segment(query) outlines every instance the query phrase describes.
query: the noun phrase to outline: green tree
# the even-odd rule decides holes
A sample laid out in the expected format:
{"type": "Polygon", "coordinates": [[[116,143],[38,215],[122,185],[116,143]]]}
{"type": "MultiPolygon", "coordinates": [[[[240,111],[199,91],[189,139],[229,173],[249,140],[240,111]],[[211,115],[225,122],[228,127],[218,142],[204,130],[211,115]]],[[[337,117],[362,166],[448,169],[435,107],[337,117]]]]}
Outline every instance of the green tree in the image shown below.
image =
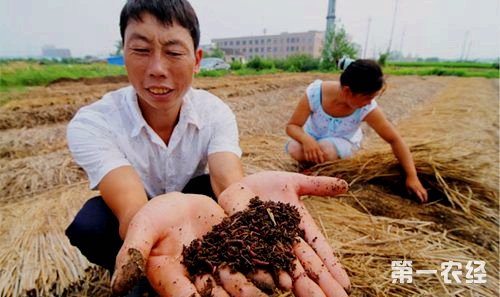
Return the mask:
{"type": "Polygon", "coordinates": [[[337,63],[343,56],[347,56],[352,58],[356,58],[358,54],[360,47],[355,43],[351,41],[344,27],[340,25],[337,30],[330,32],[326,34],[324,46],[322,56],[322,68],[333,69],[331,68],[337,69],[337,63]]]}
{"type": "Polygon", "coordinates": [[[119,56],[123,55],[123,45],[121,40],[117,40],[115,43],[115,50],[113,54],[115,56],[119,56]]]}
{"type": "Polygon", "coordinates": [[[380,66],[386,66],[389,55],[390,54],[386,52],[384,53],[380,53],[378,60],[379,61],[377,61],[380,66]]]}
{"type": "Polygon", "coordinates": [[[208,58],[209,57],[219,58],[224,59],[225,55],[224,51],[221,49],[217,47],[210,51],[207,51],[203,56],[208,58]]]}
{"type": "Polygon", "coordinates": [[[285,60],[286,70],[292,71],[293,70],[303,72],[305,72],[319,69],[319,63],[320,65],[319,59],[316,59],[309,55],[305,54],[295,54],[297,55],[292,55],[290,56],[285,60]]]}

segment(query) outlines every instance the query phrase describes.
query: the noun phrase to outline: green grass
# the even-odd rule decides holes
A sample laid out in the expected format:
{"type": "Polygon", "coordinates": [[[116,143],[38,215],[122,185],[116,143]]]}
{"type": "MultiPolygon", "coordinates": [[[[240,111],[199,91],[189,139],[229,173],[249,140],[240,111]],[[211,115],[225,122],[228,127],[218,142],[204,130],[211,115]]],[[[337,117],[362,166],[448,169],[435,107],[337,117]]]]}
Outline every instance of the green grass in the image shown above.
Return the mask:
{"type": "Polygon", "coordinates": [[[274,68],[270,69],[257,70],[249,68],[240,68],[242,69],[234,70],[206,70],[202,71],[195,76],[198,77],[221,77],[229,75],[239,75],[237,76],[254,75],[273,74],[277,73],[284,72],[284,71],[274,68]]]}
{"type": "Polygon", "coordinates": [[[196,74],[196,77],[220,77],[228,75],[231,72],[227,70],[203,70],[196,74]]]}
{"type": "Polygon", "coordinates": [[[386,74],[399,75],[409,75],[432,76],[447,76],[470,77],[500,78],[500,75],[498,63],[459,62],[388,62],[388,66],[384,67],[384,71],[386,74]]]}
{"type": "Polygon", "coordinates": [[[389,61],[386,66],[393,67],[423,67],[446,68],[474,68],[489,69],[487,68],[494,69],[498,69],[498,63],[490,63],[468,62],[397,62],[389,61]]]}
{"type": "Polygon", "coordinates": [[[281,73],[284,72],[284,71],[274,68],[269,69],[257,70],[249,68],[243,68],[238,70],[232,71],[233,74],[241,76],[248,75],[271,74],[281,73]]]}
{"type": "Polygon", "coordinates": [[[102,63],[90,64],[61,64],[41,65],[37,63],[27,62],[14,62],[12,63],[0,64],[0,90],[5,91],[15,87],[47,85],[48,83],[61,78],[70,78],[75,79],[89,77],[98,77],[123,75],[127,74],[123,66],[110,65],[102,63]]]}
{"type": "MultiPolygon", "coordinates": [[[[101,63],[89,64],[41,63],[34,61],[19,61],[5,62],[5,61],[0,64],[0,93],[4,94],[12,90],[16,92],[21,91],[26,87],[33,86],[41,86],[46,85],[55,80],[63,78],[78,79],[78,78],[95,77],[126,75],[125,67],[101,63]]],[[[498,69],[498,63],[491,64],[485,63],[463,62],[389,62],[384,69],[384,73],[393,75],[448,76],[471,77],[500,78],[500,73],[498,69]]],[[[223,70],[203,71],[196,75],[198,77],[219,77],[227,75],[252,75],[282,73],[286,71],[273,67],[269,69],[257,70],[248,67],[244,67],[240,69],[227,71],[223,70]]]]}
{"type": "Polygon", "coordinates": [[[477,68],[439,67],[424,67],[420,66],[416,67],[400,67],[388,66],[384,68],[384,74],[397,75],[408,75],[431,76],[447,76],[470,77],[499,78],[500,78],[500,73],[498,69],[490,68],[477,68]]]}

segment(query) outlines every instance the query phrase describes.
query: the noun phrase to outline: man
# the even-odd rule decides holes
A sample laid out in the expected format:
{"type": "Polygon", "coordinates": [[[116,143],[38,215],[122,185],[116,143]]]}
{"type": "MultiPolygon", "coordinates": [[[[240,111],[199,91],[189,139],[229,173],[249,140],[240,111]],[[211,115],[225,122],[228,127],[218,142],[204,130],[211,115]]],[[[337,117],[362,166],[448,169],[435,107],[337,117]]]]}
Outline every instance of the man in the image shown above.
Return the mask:
{"type": "Polygon", "coordinates": [[[160,194],[175,191],[204,194],[215,198],[228,186],[243,177],[236,121],[230,109],[218,98],[208,92],[192,89],[193,74],[199,71],[203,51],[198,48],[200,35],[198,21],[194,11],[187,1],[178,0],[170,1],[128,1],[121,12],[120,27],[124,48],[125,64],[131,86],[107,94],[100,100],[81,109],[69,124],[67,134],[70,151],[77,162],[88,174],[91,188],[100,190],[101,196],[93,198],[86,203],[67,230],[67,234],[72,244],[76,245],[89,260],[113,272],[115,259],[132,217],[148,200],[160,194]],[[210,175],[204,175],[207,164],[210,175]]]}
{"type": "MultiPolygon", "coordinates": [[[[120,27],[124,48],[125,64],[131,86],[106,94],[102,99],[81,109],[70,122],[67,134],[70,151],[77,162],[87,172],[91,188],[99,190],[101,195],[88,200],[65,232],[72,243],[91,261],[113,272],[117,254],[127,234],[131,220],[149,200],[163,194],[179,191],[210,196],[215,199],[228,187],[242,181],[243,176],[235,117],[229,108],[218,98],[208,92],[192,89],[193,75],[198,72],[203,50],[198,48],[200,35],[197,17],[191,5],[185,0],[128,0],[120,15],[120,27]],[[208,166],[209,176],[204,172],[208,166]]],[[[137,288],[130,296],[140,295],[143,289],[137,288]]],[[[266,190],[259,189],[259,194],[265,194],[266,190]]]]}

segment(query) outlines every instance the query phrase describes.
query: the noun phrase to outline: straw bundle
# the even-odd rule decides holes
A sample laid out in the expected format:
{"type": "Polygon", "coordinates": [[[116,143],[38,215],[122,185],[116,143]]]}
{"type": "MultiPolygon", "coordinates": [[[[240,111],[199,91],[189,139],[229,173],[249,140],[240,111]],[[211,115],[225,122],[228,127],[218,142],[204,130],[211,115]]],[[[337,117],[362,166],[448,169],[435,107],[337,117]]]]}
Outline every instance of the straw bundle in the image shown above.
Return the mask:
{"type": "Polygon", "coordinates": [[[93,297],[104,296],[106,297],[111,296],[110,283],[111,282],[109,272],[98,266],[91,265],[85,270],[85,274],[76,282],[69,286],[66,290],[64,296],[69,297],[80,297],[84,296],[93,297]]]}
{"type": "Polygon", "coordinates": [[[83,202],[92,195],[84,183],[80,183],[19,201],[0,206],[1,220],[0,264],[3,272],[0,281],[0,296],[62,296],[68,289],[73,288],[81,282],[80,278],[85,274],[90,265],[77,249],[71,246],[64,234],[64,229],[83,202]]]}
{"type": "Polygon", "coordinates": [[[15,159],[44,154],[46,154],[66,147],[66,124],[56,124],[58,125],[45,126],[29,129],[24,128],[20,129],[12,129],[2,132],[2,137],[0,141],[0,159],[15,159]]]}
{"type": "MultiPolygon", "coordinates": [[[[479,177],[471,173],[471,167],[478,168],[489,164],[476,164],[477,160],[471,156],[462,156],[460,161],[454,158],[446,157],[444,153],[440,155],[435,147],[426,144],[412,147],[414,162],[422,182],[434,191],[429,192],[436,196],[430,198],[437,199],[446,198],[453,208],[458,208],[468,214],[472,214],[486,220],[494,221],[497,216],[498,200],[498,194],[497,189],[477,181],[479,177]],[[464,166],[468,161],[471,166],[464,166]]],[[[399,164],[390,151],[362,154],[347,160],[339,160],[323,164],[314,168],[315,174],[341,177],[347,180],[353,186],[370,182],[379,184],[384,183],[390,187],[398,186],[405,183],[400,180],[403,172],[399,164]]]]}
{"type": "Polygon", "coordinates": [[[5,202],[14,200],[27,195],[34,195],[58,186],[63,186],[84,180],[85,176],[83,171],[72,159],[67,150],[63,150],[43,155],[14,160],[7,162],[3,160],[0,161],[0,202],[5,202]]]}
{"type": "Polygon", "coordinates": [[[268,135],[250,135],[242,137],[240,143],[243,153],[242,157],[245,173],[250,174],[265,170],[296,171],[296,164],[284,153],[284,144],[286,141],[286,137],[279,137],[267,134],[268,135]]]}
{"type": "Polygon", "coordinates": [[[496,258],[494,253],[490,253],[488,258],[483,254],[477,252],[477,248],[448,237],[447,232],[437,232],[434,223],[415,219],[406,220],[372,216],[358,211],[350,206],[337,201],[315,197],[304,201],[333,247],[337,252],[341,262],[347,270],[353,284],[354,296],[496,296],[498,271],[496,258]],[[391,260],[413,260],[413,269],[435,269],[441,272],[441,263],[448,261],[456,261],[463,263],[473,260],[486,260],[487,284],[482,285],[466,284],[443,284],[440,275],[414,276],[413,284],[401,284],[392,282],[391,273],[391,260]]]}
{"type": "MultiPolygon", "coordinates": [[[[41,125],[64,122],[70,120],[76,111],[83,106],[99,99],[106,93],[126,85],[124,82],[120,83],[94,84],[85,85],[81,83],[68,83],[45,88],[37,87],[31,88],[29,92],[10,96],[10,101],[0,107],[0,130],[25,127],[30,128],[41,125]]],[[[100,78],[95,81],[99,82],[100,78]]]]}
{"type": "Polygon", "coordinates": [[[258,76],[246,76],[242,77],[238,76],[225,77],[224,79],[216,78],[197,78],[194,84],[195,87],[207,90],[223,99],[227,99],[232,98],[239,101],[244,97],[261,95],[261,96],[269,99],[268,93],[277,90],[288,89],[300,85],[304,85],[319,77],[327,78],[326,77],[332,78],[332,75],[328,74],[297,73],[292,75],[288,74],[256,75],[258,76]],[[265,92],[266,96],[262,96],[265,92]]]}
{"type": "Polygon", "coordinates": [[[32,128],[41,125],[63,122],[70,120],[80,107],[80,105],[69,105],[45,106],[34,108],[25,108],[7,113],[0,113],[0,129],[24,128],[22,127],[32,128]]]}
{"type": "Polygon", "coordinates": [[[86,78],[75,81],[77,82],[55,82],[46,87],[30,87],[28,92],[13,93],[9,93],[10,100],[0,108],[2,112],[10,112],[23,109],[61,105],[85,105],[98,99],[107,92],[127,85],[127,83],[122,82],[119,76],[117,79],[111,78],[112,81],[106,82],[109,78],[86,78]],[[102,79],[105,83],[101,84],[102,79]]]}

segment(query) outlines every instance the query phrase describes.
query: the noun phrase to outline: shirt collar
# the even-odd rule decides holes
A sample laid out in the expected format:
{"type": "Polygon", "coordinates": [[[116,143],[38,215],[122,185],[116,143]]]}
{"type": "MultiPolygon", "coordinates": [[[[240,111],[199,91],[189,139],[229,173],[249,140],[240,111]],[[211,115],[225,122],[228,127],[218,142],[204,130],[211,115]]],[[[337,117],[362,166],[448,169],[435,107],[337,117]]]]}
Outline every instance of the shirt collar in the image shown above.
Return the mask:
{"type": "Polygon", "coordinates": [[[181,108],[181,110],[180,119],[184,119],[185,122],[189,124],[193,124],[195,126],[199,129],[203,128],[202,127],[202,123],[200,120],[199,110],[198,112],[195,107],[194,95],[194,91],[191,87],[186,94],[183,99],[183,104],[181,108]]]}
{"type": "MultiPolygon", "coordinates": [[[[130,90],[127,94],[126,99],[127,105],[131,114],[132,130],[131,128],[130,135],[132,137],[136,137],[140,133],[142,129],[148,125],[143,116],[138,103],[137,94],[134,88],[130,86],[130,90]]],[[[192,88],[190,88],[184,97],[180,112],[179,123],[194,124],[198,129],[202,129],[202,124],[200,120],[200,116],[196,110],[193,102],[194,92],[192,88]]]]}
{"type": "Polygon", "coordinates": [[[130,85],[130,90],[127,94],[126,98],[126,102],[131,115],[130,119],[132,128],[130,132],[130,137],[134,137],[138,135],[142,129],[142,128],[147,126],[147,124],[141,113],[138,103],[137,94],[134,88],[130,85]]]}

